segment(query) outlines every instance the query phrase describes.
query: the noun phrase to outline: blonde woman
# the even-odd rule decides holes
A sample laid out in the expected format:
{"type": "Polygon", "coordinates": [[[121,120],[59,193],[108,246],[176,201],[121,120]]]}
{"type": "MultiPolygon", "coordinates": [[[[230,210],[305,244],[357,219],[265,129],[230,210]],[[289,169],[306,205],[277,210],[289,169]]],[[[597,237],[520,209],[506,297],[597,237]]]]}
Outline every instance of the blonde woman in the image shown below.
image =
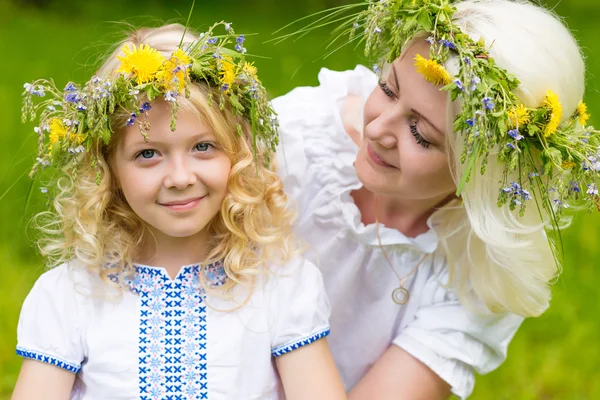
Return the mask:
{"type": "MultiPolygon", "coordinates": [[[[320,266],[332,307],[330,346],[350,399],[444,399],[452,393],[464,399],[472,392],[476,373],[483,374],[496,369],[506,357],[508,345],[524,317],[540,315],[550,305],[550,284],[559,271],[556,234],[568,221],[562,210],[575,203],[596,209],[598,168],[589,164],[599,144],[597,131],[585,126],[588,117],[582,99],[584,88],[584,63],[575,39],[554,14],[526,1],[491,0],[388,0],[367,2],[368,9],[347,20],[351,41],[364,40],[368,55],[376,57],[375,73],[362,66],[345,72],[320,71],[318,87],[302,87],[272,101],[280,119],[282,139],[278,165],[287,191],[299,206],[298,233],[311,244],[313,261],[320,266]]],[[[333,11],[336,20],[341,8],[333,11]]]]}
{"type": "Polygon", "coordinates": [[[41,215],[42,250],[54,268],[41,276],[24,302],[19,323],[17,353],[25,358],[12,399],[293,399],[342,399],[346,396],[324,337],[329,333],[329,307],[316,266],[300,261],[290,231],[291,216],[280,178],[272,171],[270,157],[278,136],[274,116],[253,65],[244,61],[244,35],[235,36],[230,24],[217,24],[199,36],[179,24],[135,31],[110,55],[96,76],[80,87],[70,82],[62,92],[46,81],[26,85],[25,107],[29,114],[39,110],[40,146],[36,168],[54,168],[48,190],[55,195],[52,211],[41,215]],[[45,98],[41,103],[32,103],[37,96],[45,98]]]}

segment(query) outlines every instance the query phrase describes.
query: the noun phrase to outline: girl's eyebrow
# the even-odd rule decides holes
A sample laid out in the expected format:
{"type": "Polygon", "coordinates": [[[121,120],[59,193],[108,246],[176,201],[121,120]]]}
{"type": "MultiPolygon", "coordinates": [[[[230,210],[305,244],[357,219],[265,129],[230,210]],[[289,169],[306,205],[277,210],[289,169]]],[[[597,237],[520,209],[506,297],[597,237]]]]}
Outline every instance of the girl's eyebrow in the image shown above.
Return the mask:
{"type": "MultiPolygon", "coordinates": [[[[149,135],[150,140],[147,142],[143,140],[143,136],[142,138],[140,134],[140,138],[135,140],[133,143],[129,144],[129,146],[137,146],[160,145],[164,145],[170,143],[164,141],[156,140],[152,140],[152,136],[149,135]]],[[[190,142],[194,142],[202,140],[206,140],[210,138],[213,139],[213,134],[209,131],[205,131],[185,139],[186,141],[190,142]]]]}
{"type": "MultiPolygon", "coordinates": [[[[411,108],[411,112],[416,115],[422,119],[434,129],[440,136],[444,137],[444,132],[440,129],[434,124],[426,117],[420,112],[416,110],[411,108]]],[[[400,86],[398,78],[398,74],[396,72],[395,67],[392,63],[391,65],[391,69],[393,73],[396,86],[396,87],[400,93],[401,91],[400,86]]]]}

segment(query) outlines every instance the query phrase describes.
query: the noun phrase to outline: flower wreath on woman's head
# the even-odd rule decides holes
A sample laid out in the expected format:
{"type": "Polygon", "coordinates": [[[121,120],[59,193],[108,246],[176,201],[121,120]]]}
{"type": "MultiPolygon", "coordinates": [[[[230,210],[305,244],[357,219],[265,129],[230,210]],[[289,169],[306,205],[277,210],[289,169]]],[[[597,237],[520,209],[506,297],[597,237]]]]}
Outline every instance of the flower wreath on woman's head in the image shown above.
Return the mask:
{"type": "Polygon", "coordinates": [[[480,173],[485,174],[487,160],[492,151],[498,152],[498,159],[504,166],[503,181],[499,182],[498,206],[508,204],[511,210],[518,208],[523,213],[528,200],[532,199],[550,215],[553,224],[559,229],[559,213],[572,205],[584,203],[589,210],[600,207],[597,187],[600,168],[600,132],[587,125],[589,117],[585,103],[580,102],[574,114],[564,121],[562,105],[556,93],[548,90],[542,104],[535,108],[529,108],[522,104],[513,92],[520,84],[517,78],[496,64],[483,39],[476,42],[463,32],[453,19],[456,11],[455,0],[366,0],[360,3],[342,6],[319,13],[324,15],[300,30],[281,36],[279,40],[329,24],[343,23],[334,30],[335,40],[345,36],[349,38],[346,43],[365,42],[365,56],[377,61],[373,68],[380,75],[383,65],[399,58],[406,46],[425,32],[430,46],[429,59],[417,54],[414,60],[415,68],[431,83],[442,86],[440,90],[449,92],[452,100],[459,100],[463,107],[453,123],[454,131],[462,135],[464,143],[461,159],[465,169],[457,186],[457,196],[467,190],[469,181],[475,172],[475,166],[480,164],[480,173]],[[458,62],[458,73],[453,77],[442,65],[453,55],[458,62]],[[364,6],[368,9],[348,15],[342,14],[364,6]],[[518,179],[509,179],[516,174],[518,179]]]}

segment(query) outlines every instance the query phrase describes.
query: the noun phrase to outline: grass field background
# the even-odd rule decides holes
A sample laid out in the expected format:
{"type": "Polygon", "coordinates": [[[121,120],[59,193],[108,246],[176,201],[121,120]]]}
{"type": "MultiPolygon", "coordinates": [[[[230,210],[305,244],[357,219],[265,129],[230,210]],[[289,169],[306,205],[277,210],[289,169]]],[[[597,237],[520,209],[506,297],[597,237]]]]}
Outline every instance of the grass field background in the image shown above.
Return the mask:
{"type": "MultiPolygon", "coordinates": [[[[46,200],[39,190],[39,182],[34,182],[34,198],[28,212],[23,213],[26,196],[31,181],[25,175],[32,163],[35,138],[32,124],[20,124],[20,112],[23,83],[41,77],[54,78],[60,88],[69,80],[84,81],[92,74],[95,61],[125,29],[122,20],[137,26],[171,21],[184,22],[192,1],[172,0],[127,1],[107,0],[97,2],[46,0],[11,1],[0,0],[0,105],[0,277],[0,399],[8,399],[22,361],[15,355],[16,327],[21,304],[38,275],[44,271],[43,263],[32,245],[32,235],[26,227],[31,213],[42,208],[46,200]]],[[[566,255],[563,274],[556,284],[551,309],[540,318],[527,320],[510,345],[508,360],[496,371],[478,379],[473,399],[600,399],[600,247],[599,216],[583,214],[576,217],[573,225],[564,236],[566,255]]],[[[305,0],[293,2],[278,0],[229,0],[215,1],[197,0],[191,26],[203,28],[218,20],[232,21],[237,33],[260,33],[248,38],[247,44],[252,53],[269,57],[255,60],[262,78],[272,96],[280,95],[299,85],[315,85],[318,68],[347,69],[363,61],[361,54],[346,48],[325,60],[316,60],[323,54],[328,32],[322,31],[295,42],[289,41],[276,46],[264,43],[274,30],[297,18],[325,8],[341,4],[342,0],[305,0]]],[[[600,124],[600,95],[596,72],[600,70],[600,2],[596,0],[549,0],[546,4],[563,16],[582,46],[588,67],[586,99],[592,116],[592,123],[600,124]]]]}

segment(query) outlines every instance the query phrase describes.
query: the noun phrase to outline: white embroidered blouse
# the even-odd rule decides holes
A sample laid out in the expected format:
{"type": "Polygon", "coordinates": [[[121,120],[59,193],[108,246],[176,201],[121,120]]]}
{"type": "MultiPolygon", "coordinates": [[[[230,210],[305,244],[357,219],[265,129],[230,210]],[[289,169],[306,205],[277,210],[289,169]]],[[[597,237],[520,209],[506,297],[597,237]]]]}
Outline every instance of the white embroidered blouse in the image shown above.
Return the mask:
{"type": "MultiPolygon", "coordinates": [[[[171,279],[164,268],[136,265],[136,277],[125,281],[126,289],[120,293],[76,263],[60,266],[45,273],[40,277],[24,302],[18,326],[18,354],[63,368],[77,374],[71,399],[174,399],[280,399],[284,397],[272,359],[314,341],[329,334],[329,305],[324,293],[321,275],[313,264],[296,260],[283,267],[273,268],[274,274],[260,276],[253,293],[244,306],[231,312],[247,299],[248,289],[237,285],[232,299],[220,298],[204,291],[199,284],[199,265],[183,266],[175,279],[171,279]]],[[[205,272],[209,284],[219,286],[226,278],[222,266],[218,263],[206,267],[205,272]]]]}

